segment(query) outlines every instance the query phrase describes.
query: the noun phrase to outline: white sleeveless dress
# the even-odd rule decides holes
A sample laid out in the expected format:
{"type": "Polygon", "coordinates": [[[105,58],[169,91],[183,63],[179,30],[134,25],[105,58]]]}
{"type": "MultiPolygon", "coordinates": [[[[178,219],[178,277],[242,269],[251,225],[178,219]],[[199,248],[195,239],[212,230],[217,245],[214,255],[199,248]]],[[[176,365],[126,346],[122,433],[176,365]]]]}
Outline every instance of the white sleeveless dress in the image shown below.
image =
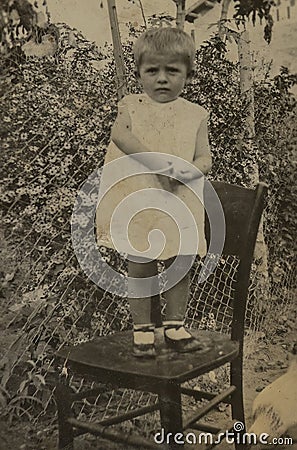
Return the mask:
{"type": "MultiPolygon", "coordinates": [[[[203,187],[204,179],[199,177],[188,184],[194,188],[195,192],[180,183],[172,194],[163,189],[156,174],[149,173],[148,167],[144,166],[131,155],[127,156],[111,141],[108,147],[100,183],[96,220],[98,244],[117,250],[121,253],[161,260],[165,260],[180,254],[205,256],[206,252],[206,244],[204,226],[203,187]],[[141,174],[123,179],[132,172],[141,174]],[[114,181],[119,181],[112,187],[114,181]],[[157,229],[161,232],[151,232],[157,229]]],[[[208,112],[202,107],[180,98],[168,103],[157,103],[144,94],[131,94],[121,100],[118,106],[125,105],[130,115],[133,134],[152,152],[165,153],[165,159],[170,163],[170,154],[191,162],[194,158],[197,132],[201,124],[208,116],[208,112]]]]}

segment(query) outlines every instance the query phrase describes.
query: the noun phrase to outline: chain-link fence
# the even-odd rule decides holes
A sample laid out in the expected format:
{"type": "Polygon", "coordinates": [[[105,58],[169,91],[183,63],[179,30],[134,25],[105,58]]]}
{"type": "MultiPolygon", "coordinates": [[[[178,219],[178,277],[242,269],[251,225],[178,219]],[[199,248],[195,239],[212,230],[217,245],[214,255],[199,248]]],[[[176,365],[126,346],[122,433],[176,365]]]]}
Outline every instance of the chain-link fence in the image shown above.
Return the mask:
{"type": "MultiPolygon", "coordinates": [[[[53,390],[58,372],[54,366],[54,353],[64,344],[76,344],[111,333],[130,328],[132,323],[126,300],[101,290],[89,280],[78,265],[71,243],[71,213],[79,187],[95,169],[102,166],[110,129],[116,114],[116,94],[113,82],[113,62],[98,71],[98,62],[102,62],[103,55],[77,33],[75,49],[64,42],[59,54],[50,58],[27,58],[1,79],[3,108],[2,181],[1,191],[2,213],[2,252],[3,296],[5,300],[2,323],[8,335],[12,336],[7,342],[8,348],[3,351],[1,397],[9,416],[28,417],[36,421],[53,409],[53,390]],[[111,81],[103,84],[104,77],[111,81]]],[[[197,274],[202,263],[197,261],[192,269],[190,295],[186,320],[190,327],[227,331],[231,320],[231,304],[236,258],[221,259],[216,271],[201,288],[197,283],[197,274]]],[[[294,276],[293,269],[283,271],[276,284],[272,277],[265,293],[259,291],[258,286],[261,275],[255,262],[247,310],[247,346],[262,333],[273,333],[271,322],[276,323],[275,311],[281,306],[283,312],[292,305],[294,276]],[[276,307],[266,307],[273,300],[276,307]]],[[[84,400],[75,406],[80,415],[92,419],[96,413],[102,418],[156,401],[152,395],[126,390],[109,390],[107,386],[97,398],[84,400]]],[[[122,274],[126,274],[126,262],[116,254],[101,247],[106,262],[122,274]]],[[[145,416],[141,420],[136,418],[133,424],[149,434],[153,421],[145,416]]],[[[228,135],[233,118],[222,124],[214,134],[228,135]]],[[[77,392],[85,382],[76,380],[70,373],[70,384],[77,392]]],[[[273,252],[273,236],[269,236],[264,225],[269,252],[273,252]]],[[[269,221],[273,220],[273,198],[269,199],[269,221]]],[[[226,371],[219,375],[222,385],[226,378],[226,371]]],[[[211,379],[201,379],[199,383],[212,383],[211,379]]],[[[69,29],[63,25],[61,32],[67,34],[69,29]]],[[[160,264],[160,278],[162,281],[162,264],[160,264]]],[[[213,385],[218,388],[217,380],[213,385]]]]}

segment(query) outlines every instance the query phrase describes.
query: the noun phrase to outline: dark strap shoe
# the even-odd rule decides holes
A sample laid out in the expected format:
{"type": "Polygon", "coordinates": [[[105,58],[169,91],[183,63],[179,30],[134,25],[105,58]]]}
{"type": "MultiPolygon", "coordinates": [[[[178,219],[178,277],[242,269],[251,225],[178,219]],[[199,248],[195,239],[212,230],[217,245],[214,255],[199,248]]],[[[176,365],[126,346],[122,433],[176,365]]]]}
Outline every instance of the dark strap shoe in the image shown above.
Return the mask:
{"type": "Polygon", "coordinates": [[[177,339],[179,340],[169,338],[166,334],[164,336],[166,345],[175,351],[180,353],[184,353],[196,351],[200,351],[205,350],[205,346],[195,338],[191,335],[189,338],[177,339]]]}

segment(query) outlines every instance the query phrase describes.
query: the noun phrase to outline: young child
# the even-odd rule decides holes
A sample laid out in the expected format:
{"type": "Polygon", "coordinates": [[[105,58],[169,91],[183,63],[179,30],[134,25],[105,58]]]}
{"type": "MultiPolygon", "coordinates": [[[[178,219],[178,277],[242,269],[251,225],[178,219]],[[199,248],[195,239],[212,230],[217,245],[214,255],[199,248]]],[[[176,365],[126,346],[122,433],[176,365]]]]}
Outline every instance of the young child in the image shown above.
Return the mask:
{"type": "MultiPolygon", "coordinates": [[[[191,37],[181,30],[173,28],[162,28],[147,31],[139,37],[134,46],[134,54],[138,77],[143,89],[143,94],[132,94],[125,97],[119,102],[117,119],[112,129],[111,140],[105,159],[105,165],[125,155],[130,155],[131,164],[135,163],[138,156],[142,156],[141,163],[148,173],[133,176],[120,181],[105,195],[97,209],[97,232],[99,245],[115,248],[110,231],[111,216],[116,207],[132,193],[145,188],[162,188],[165,195],[169,190],[184,202],[192,212],[199,235],[198,255],[203,256],[207,253],[204,232],[204,206],[195,195],[183,184],[164,176],[170,173],[168,162],[158,157],[159,153],[167,154],[177,156],[192,164],[189,170],[189,164],[182,168],[173,167],[175,175],[187,183],[197,183],[203,196],[203,175],[211,169],[211,155],[209,145],[207,128],[208,112],[202,107],[179,97],[185,85],[192,77],[195,49],[191,37]],[[146,152],[154,152],[155,158],[147,158],[146,152]]],[[[164,337],[167,345],[179,352],[188,352],[202,349],[201,344],[183,327],[189,288],[189,273],[166,292],[166,315],[164,324],[164,337]]],[[[133,217],[129,224],[129,237],[134,248],[141,252],[146,251],[148,246],[148,233],[154,229],[161,229],[166,236],[166,244],[157,259],[165,262],[165,268],[169,267],[179,251],[178,243],[179,237],[178,231],[171,218],[159,211],[146,209],[133,217]]],[[[151,322],[151,297],[130,298],[129,302],[134,325],[133,354],[137,357],[154,357],[156,353],[154,342],[154,326],[151,322]]],[[[128,276],[136,278],[147,278],[157,274],[157,261],[144,258],[136,260],[128,257],[128,276]]],[[[123,219],[123,226],[127,225],[123,219]]]]}

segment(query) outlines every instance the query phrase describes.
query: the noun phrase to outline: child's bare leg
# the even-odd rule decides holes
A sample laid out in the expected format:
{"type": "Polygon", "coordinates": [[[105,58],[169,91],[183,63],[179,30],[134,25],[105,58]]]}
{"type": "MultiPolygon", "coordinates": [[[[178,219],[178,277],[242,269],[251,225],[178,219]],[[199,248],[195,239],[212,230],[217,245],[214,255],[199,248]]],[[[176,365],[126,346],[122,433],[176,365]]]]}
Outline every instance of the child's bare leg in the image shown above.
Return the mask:
{"type": "MultiPolygon", "coordinates": [[[[190,275],[188,272],[180,281],[165,293],[166,299],[166,317],[164,323],[165,342],[179,352],[188,352],[201,349],[202,347],[200,343],[185,329],[184,324],[189,292],[190,282],[190,275]]],[[[165,261],[165,267],[168,268],[174,260],[172,259],[165,261]]],[[[178,275],[178,267],[176,273],[178,275]]]]}
{"type": "MultiPolygon", "coordinates": [[[[143,298],[128,298],[131,313],[134,324],[146,324],[151,323],[151,297],[145,297],[143,298]]],[[[151,261],[147,263],[137,263],[133,261],[128,260],[128,273],[129,277],[138,278],[146,278],[151,277],[157,274],[157,261],[151,261]]]]}
{"type": "MultiPolygon", "coordinates": [[[[131,313],[134,325],[134,330],[133,334],[134,340],[133,353],[135,356],[146,357],[150,357],[155,356],[154,341],[154,326],[151,322],[151,297],[144,297],[142,298],[128,298],[131,313]]],[[[157,261],[151,261],[147,263],[138,263],[128,260],[128,273],[129,277],[138,278],[145,278],[157,275],[157,261]]]]}
{"type": "MultiPolygon", "coordinates": [[[[187,305],[189,288],[190,278],[189,272],[187,275],[174,286],[168,290],[165,294],[166,298],[166,321],[184,321],[187,305]]],[[[165,261],[165,265],[166,269],[170,266],[173,261],[173,258],[169,258],[171,259],[165,261]]]]}

